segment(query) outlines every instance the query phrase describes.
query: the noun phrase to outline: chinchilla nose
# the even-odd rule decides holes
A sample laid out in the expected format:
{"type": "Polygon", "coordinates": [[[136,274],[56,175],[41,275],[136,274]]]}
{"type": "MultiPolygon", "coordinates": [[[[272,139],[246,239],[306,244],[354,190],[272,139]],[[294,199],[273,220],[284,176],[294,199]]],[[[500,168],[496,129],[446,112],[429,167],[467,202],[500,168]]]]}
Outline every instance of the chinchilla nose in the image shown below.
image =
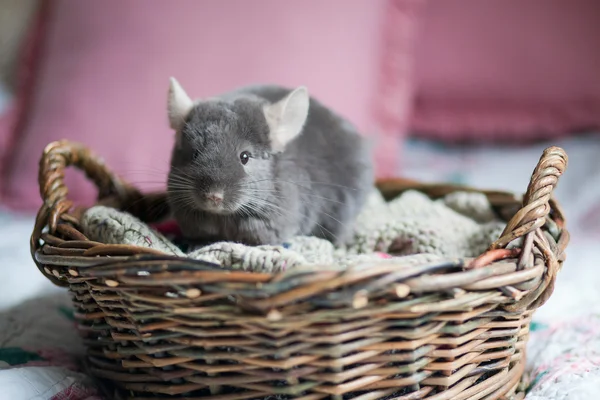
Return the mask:
{"type": "Polygon", "coordinates": [[[221,192],[211,192],[205,195],[206,199],[213,202],[216,205],[218,205],[222,203],[223,199],[223,193],[221,192]]]}

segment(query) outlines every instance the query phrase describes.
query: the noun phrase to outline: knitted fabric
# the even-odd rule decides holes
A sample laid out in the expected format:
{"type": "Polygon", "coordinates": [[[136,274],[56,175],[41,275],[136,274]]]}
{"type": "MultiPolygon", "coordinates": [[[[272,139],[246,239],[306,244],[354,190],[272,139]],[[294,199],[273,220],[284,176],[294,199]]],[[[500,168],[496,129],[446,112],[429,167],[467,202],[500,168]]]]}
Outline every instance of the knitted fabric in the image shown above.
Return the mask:
{"type": "Polygon", "coordinates": [[[433,261],[442,257],[474,257],[484,252],[492,241],[498,238],[505,225],[496,218],[486,197],[479,193],[457,192],[435,201],[418,191],[408,191],[387,204],[379,192],[374,191],[370,196],[363,210],[357,218],[353,227],[354,233],[346,244],[336,248],[328,241],[314,237],[300,236],[278,246],[259,246],[253,247],[231,242],[219,242],[193,250],[186,255],[165,237],[129,214],[102,206],[95,206],[86,211],[82,219],[83,232],[92,240],[109,244],[126,244],[156,249],[170,255],[183,256],[213,262],[225,267],[254,271],[273,272],[288,269],[300,265],[335,265],[341,268],[366,262],[397,262],[399,257],[410,255],[420,255],[401,260],[405,262],[416,263],[433,261]],[[390,259],[386,254],[395,255],[390,259]]]}
{"type": "Polygon", "coordinates": [[[82,219],[82,227],[85,234],[89,239],[101,242],[107,244],[126,244],[149,248],[161,251],[169,255],[184,256],[186,255],[163,235],[152,229],[147,225],[138,219],[127,213],[119,211],[113,208],[101,206],[95,206],[88,210],[84,215],[82,219]]]}

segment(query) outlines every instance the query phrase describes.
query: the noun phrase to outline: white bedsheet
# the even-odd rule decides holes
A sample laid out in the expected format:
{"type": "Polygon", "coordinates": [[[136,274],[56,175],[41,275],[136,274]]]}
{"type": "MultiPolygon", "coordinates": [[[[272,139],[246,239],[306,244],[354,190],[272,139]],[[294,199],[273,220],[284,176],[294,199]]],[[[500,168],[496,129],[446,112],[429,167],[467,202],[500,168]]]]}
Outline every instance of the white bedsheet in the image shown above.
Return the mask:
{"type": "Polygon", "coordinates": [[[0,209],[0,311],[10,308],[28,299],[60,290],[48,281],[39,271],[31,259],[29,247],[29,238],[32,232],[34,221],[34,215],[16,215],[0,209]]]}

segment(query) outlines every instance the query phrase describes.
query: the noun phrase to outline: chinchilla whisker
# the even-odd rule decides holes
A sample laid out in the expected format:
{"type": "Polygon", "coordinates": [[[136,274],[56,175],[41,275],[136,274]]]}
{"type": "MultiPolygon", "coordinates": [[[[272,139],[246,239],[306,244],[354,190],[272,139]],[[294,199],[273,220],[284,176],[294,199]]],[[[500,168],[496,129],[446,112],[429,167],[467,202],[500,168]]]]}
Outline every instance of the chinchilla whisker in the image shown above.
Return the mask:
{"type": "Polygon", "coordinates": [[[181,171],[175,171],[170,174],[170,178],[179,178],[190,179],[193,177],[189,172],[181,171]]]}
{"type": "MultiPolygon", "coordinates": [[[[260,209],[253,207],[253,211],[258,213],[261,208],[267,209],[270,211],[274,212],[279,216],[284,217],[287,215],[284,208],[267,200],[263,198],[253,196],[249,196],[249,202],[246,204],[255,205],[260,209]]],[[[322,214],[330,218],[342,226],[348,226],[327,212],[321,211],[322,214]]],[[[335,238],[338,238],[331,231],[326,228],[315,221],[310,220],[318,225],[321,230],[326,230],[329,234],[335,238]]],[[[300,213],[304,218],[309,218],[306,214],[300,213]]]]}
{"type": "Polygon", "coordinates": [[[187,197],[191,197],[192,193],[192,191],[188,189],[180,189],[174,188],[176,189],[171,188],[173,189],[170,189],[170,193],[172,193],[178,195],[186,196],[187,197]]]}
{"type": "Polygon", "coordinates": [[[306,189],[307,190],[311,190],[311,188],[304,186],[301,185],[291,181],[279,180],[272,180],[273,183],[286,183],[294,185],[300,188],[306,189]]]}
{"type": "MultiPolygon", "coordinates": [[[[270,211],[274,211],[280,216],[284,218],[289,221],[289,216],[284,208],[268,201],[264,199],[257,198],[253,200],[257,200],[262,203],[258,206],[266,206],[270,211]]],[[[337,239],[337,235],[332,232],[307,215],[301,212],[299,212],[301,215],[317,225],[321,231],[321,232],[325,237],[323,230],[327,232],[329,235],[335,239],[337,239]]]]}
{"type": "Polygon", "coordinates": [[[127,212],[132,209],[137,205],[144,201],[144,200],[145,199],[141,198],[126,206],[128,207],[123,208],[123,211],[127,212]]]}
{"type": "MultiPolygon", "coordinates": [[[[344,203],[340,201],[335,200],[326,198],[321,196],[313,195],[306,194],[306,195],[316,199],[318,199],[330,202],[334,204],[336,204],[343,205],[344,203]]],[[[275,194],[271,194],[273,197],[279,200],[285,200],[285,198],[281,196],[275,194]]],[[[326,215],[328,214],[324,213],[322,213],[326,215]]]]}
{"type": "Polygon", "coordinates": [[[158,203],[151,205],[151,206],[149,210],[150,214],[160,214],[164,212],[165,210],[169,208],[169,205],[166,203],[158,203]]]}
{"type": "Polygon", "coordinates": [[[171,190],[178,190],[176,189],[182,190],[186,190],[191,192],[196,188],[192,185],[191,185],[184,183],[174,182],[176,183],[171,183],[168,185],[168,189],[171,190]]]}
{"type": "Polygon", "coordinates": [[[327,182],[311,181],[292,181],[300,184],[304,184],[308,183],[312,184],[330,186],[353,190],[359,190],[358,188],[344,185],[327,182]]]}
{"type": "Polygon", "coordinates": [[[351,190],[359,190],[356,188],[350,187],[348,186],[330,183],[322,182],[308,181],[302,182],[282,180],[274,180],[274,182],[280,182],[292,184],[297,185],[297,186],[306,188],[307,187],[300,185],[303,184],[308,184],[319,185],[335,187],[351,190]]]}
{"type": "MultiPolygon", "coordinates": [[[[155,203],[151,205],[149,210],[151,214],[155,212],[160,213],[166,208],[170,208],[168,203],[155,203]]],[[[132,209],[136,206],[146,200],[145,199],[144,197],[141,198],[128,205],[123,211],[128,211],[132,209]]]]}
{"type": "Polygon", "coordinates": [[[269,212],[274,214],[278,216],[284,216],[282,213],[283,210],[279,207],[272,203],[268,202],[263,199],[259,198],[250,198],[248,202],[246,203],[250,209],[252,209],[255,213],[264,218],[269,218],[269,212]]]}
{"type": "Polygon", "coordinates": [[[175,188],[188,189],[192,190],[195,188],[194,185],[190,185],[189,183],[185,182],[169,182],[169,187],[171,188],[175,188]]]}
{"type": "Polygon", "coordinates": [[[188,183],[182,182],[169,182],[168,186],[167,187],[169,190],[174,189],[186,189],[190,191],[192,191],[196,189],[195,186],[188,183]]]}
{"type": "Polygon", "coordinates": [[[189,187],[195,187],[195,185],[191,184],[193,183],[188,181],[177,179],[173,179],[168,181],[169,185],[177,185],[189,187]]]}
{"type": "Polygon", "coordinates": [[[174,193],[174,194],[170,200],[173,205],[181,205],[193,207],[195,206],[195,203],[193,199],[189,196],[183,195],[179,193],[174,193]]]}
{"type": "Polygon", "coordinates": [[[166,187],[167,183],[168,182],[162,181],[155,181],[143,180],[131,179],[127,179],[127,182],[134,185],[154,185],[164,187],[166,187]]]}
{"type": "MultiPolygon", "coordinates": [[[[272,195],[274,197],[280,199],[284,199],[284,197],[280,195],[278,195],[278,191],[274,189],[243,189],[246,191],[251,191],[255,193],[268,193],[272,195]]],[[[310,193],[302,192],[302,195],[309,196],[313,198],[327,201],[338,204],[344,204],[343,202],[325,197],[317,195],[310,193]]]]}
{"type": "Polygon", "coordinates": [[[246,204],[246,208],[252,213],[247,215],[252,216],[253,213],[255,217],[256,216],[259,216],[257,217],[262,218],[268,217],[266,210],[262,209],[251,204],[246,204]]]}
{"type": "Polygon", "coordinates": [[[251,215],[249,214],[247,209],[245,205],[243,204],[239,205],[238,204],[236,210],[242,215],[246,217],[250,217],[251,215]]]}
{"type": "Polygon", "coordinates": [[[183,175],[178,173],[176,174],[171,174],[168,178],[167,180],[170,181],[177,181],[193,183],[194,181],[191,176],[183,175]]]}
{"type": "Polygon", "coordinates": [[[249,185],[262,182],[269,181],[275,183],[285,183],[292,184],[305,189],[311,190],[312,189],[302,185],[303,184],[310,184],[328,186],[341,188],[351,190],[358,190],[357,188],[336,184],[323,182],[307,181],[293,181],[277,179],[272,179],[266,178],[268,179],[257,180],[249,182],[244,183],[244,185],[249,185]]]}
{"type": "Polygon", "coordinates": [[[321,213],[333,220],[341,225],[345,227],[349,226],[348,225],[342,222],[328,213],[323,211],[321,211],[321,213]]]}
{"type": "Polygon", "coordinates": [[[263,218],[268,217],[266,210],[260,208],[249,202],[248,203],[242,204],[241,208],[245,211],[245,215],[250,216],[248,217],[257,216],[260,218],[263,218]]]}
{"type": "MultiPolygon", "coordinates": [[[[330,231],[326,228],[319,224],[314,219],[310,219],[307,215],[301,212],[300,213],[301,215],[318,225],[322,229],[324,229],[332,236],[337,239],[337,236],[335,235],[330,231]]],[[[343,223],[328,213],[321,211],[321,213],[343,226],[346,227],[347,225],[343,223]]],[[[281,207],[279,207],[282,211],[283,213],[284,209],[281,207]]]]}
{"type": "Polygon", "coordinates": [[[171,179],[176,178],[185,179],[190,181],[193,182],[195,178],[193,174],[188,171],[180,169],[175,169],[170,172],[172,172],[169,176],[171,179]]]}
{"type": "Polygon", "coordinates": [[[135,172],[130,172],[128,173],[118,173],[118,176],[130,180],[137,178],[152,179],[160,179],[163,183],[167,180],[165,172],[161,174],[157,173],[135,172]]]}
{"type": "Polygon", "coordinates": [[[173,188],[174,189],[178,188],[183,189],[189,189],[190,191],[196,188],[195,187],[195,186],[188,183],[182,182],[169,182],[168,187],[169,189],[173,188]]]}
{"type": "Polygon", "coordinates": [[[162,169],[156,168],[145,168],[143,169],[125,169],[121,171],[118,171],[118,175],[133,174],[141,173],[146,174],[153,174],[162,176],[166,176],[166,175],[168,171],[162,169]]]}
{"type": "Polygon", "coordinates": [[[192,183],[185,182],[173,181],[169,181],[167,187],[170,188],[187,188],[191,189],[195,188],[195,185],[190,184],[192,183]]]}

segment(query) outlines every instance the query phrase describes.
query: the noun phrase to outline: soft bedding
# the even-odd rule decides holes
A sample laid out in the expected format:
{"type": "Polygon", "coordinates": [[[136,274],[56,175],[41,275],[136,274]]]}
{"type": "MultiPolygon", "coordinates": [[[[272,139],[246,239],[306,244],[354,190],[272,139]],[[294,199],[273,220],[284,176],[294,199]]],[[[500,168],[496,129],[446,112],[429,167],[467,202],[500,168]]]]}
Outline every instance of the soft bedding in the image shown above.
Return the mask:
{"type": "MultiPolygon", "coordinates": [[[[530,384],[526,400],[593,399],[600,384],[600,291],[599,248],[600,227],[600,143],[594,134],[551,143],[564,147],[570,157],[568,170],[557,187],[556,196],[564,207],[572,240],[567,252],[567,261],[559,276],[554,295],[534,316],[528,348],[528,377],[530,384]]],[[[88,379],[78,371],[73,361],[82,353],[70,317],[67,293],[49,284],[32,263],[27,245],[33,222],[32,215],[19,216],[0,210],[0,337],[0,387],[12,390],[10,399],[59,400],[96,400],[98,395],[88,379]]],[[[413,141],[406,144],[403,159],[403,174],[408,177],[433,182],[448,181],[480,187],[524,192],[530,173],[546,144],[515,148],[485,148],[444,147],[421,141],[413,141]]]]}
{"type": "Polygon", "coordinates": [[[369,196],[366,204],[353,225],[353,232],[343,245],[335,247],[329,241],[313,236],[297,236],[280,245],[247,246],[239,243],[219,242],[201,246],[187,246],[186,252],[176,244],[178,234],[173,236],[173,242],[167,237],[128,213],[103,206],[95,206],[86,211],[81,220],[82,232],[91,240],[102,243],[146,247],[166,254],[206,261],[226,267],[258,272],[276,272],[298,267],[332,265],[341,268],[366,262],[381,263],[400,261],[403,265],[409,255],[411,260],[419,260],[422,264],[444,257],[476,257],[485,251],[490,244],[502,234],[505,224],[496,217],[485,195],[480,193],[455,192],[437,200],[432,200],[424,194],[416,191],[408,191],[387,203],[379,191],[374,190],[369,196]]]}

